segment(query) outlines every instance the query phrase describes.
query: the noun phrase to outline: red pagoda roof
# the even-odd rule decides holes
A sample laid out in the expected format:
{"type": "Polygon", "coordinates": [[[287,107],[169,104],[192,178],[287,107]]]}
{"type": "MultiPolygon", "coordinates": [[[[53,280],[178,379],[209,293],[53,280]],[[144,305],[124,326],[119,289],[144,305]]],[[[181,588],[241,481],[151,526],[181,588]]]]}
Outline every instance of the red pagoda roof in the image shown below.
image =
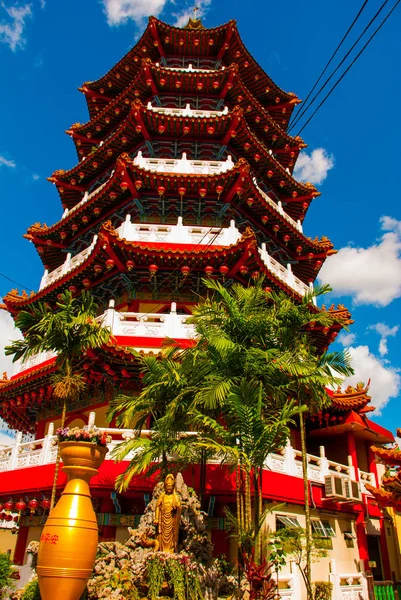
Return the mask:
{"type": "MultiPolygon", "coordinates": [[[[293,266],[294,273],[305,282],[315,278],[327,256],[335,252],[332,243],[326,238],[312,240],[304,235],[290,218],[270,199],[258,188],[252,178],[249,165],[244,159],[240,159],[232,168],[223,173],[207,175],[201,174],[185,174],[156,172],[141,168],[127,154],[123,154],[117,161],[116,169],[108,181],[89,196],[86,202],[78,205],[53,226],[35,224],[29,228],[26,237],[34,242],[47,269],[57,268],[65,259],[65,249],[70,246],[71,242],[91,229],[96,223],[100,223],[134,198],[141,200],[142,195],[148,196],[143,207],[150,221],[159,222],[160,210],[157,199],[162,189],[167,198],[171,193],[175,199],[181,190],[185,189],[185,206],[183,215],[187,223],[196,223],[196,208],[199,191],[205,196],[210,210],[210,196],[221,206],[229,202],[267,235],[279,246],[286,246],[286,253],[293,259],[297,261],[293,266]],[[246,190],[246,198],[241,202],[236,201],[238,188],[246,190]],[[215,193],[219,185],[223,191],[219,195],[215,193]],[[150,197],[153,193],[153,205],[150,197]]],[[[140,220],[139,207],[134,205],[130,211],[136,222],[140,220]]]]}
{"type": "Polygon", "coordinates": [[[294,94],[286,93],[274,83],[252,57],[243,44],[234,21],[216,28],[191,30],[174,27],[160,21],[154,17],[150,17],[148,26],[138,43],[104,76],[95,82],[86,82],[82,89],[86,95],[91,117],[103,108],[105,104],[126,88],[138,72],[141,59],[149,57],[154,63],[168,56],[177,58],[177,65],[180,65],[180,57],[202,57],[209,60],[209,67],[215,65],[218,60],[227,66],[234,63],[238,64],[240,74],[245,84],[251,92],[264,106],[287,111],[284,115],[289,121],[296,98],[294,94]]]}
{"type": "Polygon", "coordinates": [[[320,194],[311,183],[298,183],[292,176],[274,157],[264,145],[251,131],[245,121],[243,110],[238,107],[228,114],[217,118],[205,119],[190,117],[165,116],[153,110],[144,107],[137,101],[126,119],[108,139],[89,156],[68,172],[61,170],[55,171],[49,179],[57,185],[64,207],[71,208],[81,200],[84,192],[95,181],[112,167],[123,148],[129,146],[132,150],[139,147],[144,141],[163,136],[174,139],[185,137],[188,141],[201,138],[216,141],[223,146],[231,146],[240,156],[244,155],[257,172],[263,170],[280,199],[291,205],[288,211],[295,218],[302,218],[312,198],[320,194]]]}
{"type": "MultiPolygon", "coordinates": [[[[147,59],[142,59],[142,68],[129,86],[110,102],[86,124],[75,123],[67,132],[73,137],[79,156],[84,156],[99,142],[99,138],[104,139],[121,121],[129,112],[131,102],[138,98],[145,103],[159,93],[177,95],[178,85],[180,94],[195,94],[199,95],[212,94],[221,100],[225,99],[233,106],[238,105],[242,107],[248,123],[261,139],[265,140],[268,146],[274,148],[278,160],[286,167],[295,164],[300,148],[307,146],[300,137],[291,137],[270,115],[260,102],[252,95],[244,84],[239,73],[238,65],[234,65],[224,70],[195,72],[181,71],[153,64],[147,59]]],[[[285,121],[280,124],[285,126],[285,121]]]]}

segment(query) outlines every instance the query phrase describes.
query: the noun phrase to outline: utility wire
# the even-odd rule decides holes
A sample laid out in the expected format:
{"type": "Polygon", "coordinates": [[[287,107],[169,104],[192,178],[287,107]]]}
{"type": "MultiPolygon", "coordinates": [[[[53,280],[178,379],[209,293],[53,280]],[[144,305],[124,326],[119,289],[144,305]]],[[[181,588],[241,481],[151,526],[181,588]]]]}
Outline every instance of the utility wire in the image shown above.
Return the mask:
{"type": "Polygon", "coordinates": [[[24,289],[28,290],[29,291],[33,291],[32,289],[19,283],[12,279],[2,273],[0,273],[0,276],[4,278],[12,283],[13,283],[19,286],[24,289]]]}
{"type": "Polygon", "coordinates": [[[325,81],[322,85],[309,103],[297,116],[289,129],[293,129],[294,127],[305,113],[311,106],[335,74],[343,64],[348,57],[357,45],[361,39],[377,18],[389,0],[385,0],[373,17],[346,54],[331,74],[325,81]]]}
{"type": "MultiPolygon", "coordinates": [[[[326,65],[311,89],[308,94],[304,101],[303,108],[299,116],[300,118],[308,108],[308,101],[313,92],[335,57],[354,26],[362,13],[368,2],[368,0],[365,1],[348,29],[333,53],[330,58],[326,65]]],[[[294,123],[298,119],[298,115],[293,115],[292,119],[290,120],[289,127],[291,129],[294,123]]]]}
{"type": "Polygon", "coordinates": [[[332,87],[306,122],[298,132],[297,135],[299,135],[305,128],[321,107],[326,101],[347,73],[355,63],[360,56],[376,35],[394,11],[395,9],[401,1],[401,0],[397,0],[397,1],[393,7],[377,28],[347,68],[341,76],[332,87]]]}

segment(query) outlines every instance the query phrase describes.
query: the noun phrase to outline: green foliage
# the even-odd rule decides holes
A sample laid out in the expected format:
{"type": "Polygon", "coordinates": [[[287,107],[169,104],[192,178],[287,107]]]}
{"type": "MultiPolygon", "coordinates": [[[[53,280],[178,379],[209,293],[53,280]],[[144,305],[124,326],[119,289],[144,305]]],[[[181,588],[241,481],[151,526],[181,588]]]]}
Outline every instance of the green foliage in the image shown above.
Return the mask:
{"type": "Polygon", "coordinates": [[[13,569],[11,560],[9,554],[5,553],[0,553],[0,595],[5,598],[4,594],[7,588],[12,587],[13,585],[12,575],[14,570],[13,569]]]}
{"type": "Polygon", "coordinates": [[[321,581],[317,581],[312,584],[313,586],[314,600],[331,600],[332,594],[333,584],[330,582],[321,581]]]}
{"type": "Polygon", "coordinates": [[[20,599],[21,600],[41,600],[41,596],[40,594],[38,581],[37,577],[35,577],[28,582],[23,591],[23,593],[20,599]]]}
{"type": "Polygon", "coordinates": [[[150,600],[158,600],[164,585],[167,585],[172,588],[174,595],[174,600],[202,600],[203,596],[198,577],[196,565],[192,563],[190,557],[184,554],[176,555],[170,555],[159,552],[149,555],[146,561],[146,566],[148,590],[147,598],[150,600]]]}

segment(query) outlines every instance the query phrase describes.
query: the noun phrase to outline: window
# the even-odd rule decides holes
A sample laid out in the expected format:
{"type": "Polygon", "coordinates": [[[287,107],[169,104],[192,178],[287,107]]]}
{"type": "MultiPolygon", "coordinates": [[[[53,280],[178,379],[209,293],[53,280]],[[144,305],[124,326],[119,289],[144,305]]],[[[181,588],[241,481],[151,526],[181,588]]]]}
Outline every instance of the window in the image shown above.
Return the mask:
{"type": "Polygon", "coordinates": [[[323,538],[328,538],[335,537],[335,532],[329,521],[315,519],[311,521],[312,528],[312,532],[315,536],[323,538]]]}
{"type": "Polygon", "coordinates": [[[343,533],[347,548],[354,548],[354,541],[356,538],[356,536],[350,531],[344,531],[343,533]]]}
{"type": "Polygon", "coordinates": [[[286,528],[294,529],[295,528],[301,528],[301,526],[297,518],[295,517],[286,516],[282,515],[276,515],[276,531],[286,528]]]}

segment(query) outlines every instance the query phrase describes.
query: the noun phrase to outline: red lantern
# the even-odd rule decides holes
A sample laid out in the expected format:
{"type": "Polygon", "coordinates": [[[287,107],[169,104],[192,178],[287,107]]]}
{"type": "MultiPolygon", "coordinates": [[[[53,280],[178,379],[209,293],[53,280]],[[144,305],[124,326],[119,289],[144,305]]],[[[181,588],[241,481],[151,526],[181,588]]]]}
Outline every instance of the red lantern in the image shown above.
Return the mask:
{"type": "Polygon", "coordinates": [[[261,218],[262,224],[266,224],[268,221],[268,215],[263,215],[261,218]]]}
{"type": "Polygon", "coordinates": [[[128,142],[128,138],[125,136],[124,135],[121,139],[122,143],[125,144],[128,142]]]}
{"type": "Polygon", "coordinates": [[[285,185],[285,180],[284,182],[283,180],[279,182],[279,185],[282,189],[285,185]]]}
{"type": "Polygon", "coordinates": [[[157,189],[158,194],[160,197],[163,196],[166,190],[165,187],[161,186],[160,185],[157,189]]]}
{"type": "Polygon", "coordinates": [[[259,116],[256,116],[255,119],[255,121],[257,124],[260,123],[260,119],[261,120],[259,116]]]}
{"type": "Polygon", "coordinates": [[[85,288],[86,288],[90,287],[91,283],[91,280],[88,278],[84,278],[83,280],[83,284],[85,288]]]}
{"type": "Polygon", "coordinates": [[[259,162],[260,158],[261,158],[259,154],[257,152],[254,156],[254,158],[255,162],[259,162]]]}
{"type": "Polygon", "coordinates": [[[276,141],[278,136],[275,134],[272,136],[272,141],[276,141]]]}
{"type": "Polygon", "coordinates": [[[165,130],[165,126],[161,124],[161,125],[158,126],[158,132],[161,134],[163,134],[165,130]]]}
{"type": "Polygon", "coordinates": [[[302,205],[303,210],[306,210],[308,207],[309,206],[307,202],[304,202],[302,205]]]}
{"type": "Polygon", "coordinates": [[[188,135],[190,131],[190,127],[186,125],[183,128],[183,133],[184,135],[188,135]]]}
{"type": "Polygon", "coordinates": [[[258,272],[260,271],[255,271],[251,273],[251,275],[252,279],[255,279],[259,278],[260,273],[258,272]]]}
{"type": "Polygon", "coordinates": [[[275,101],[276,104],[280,103],[280,99],[281,98],[277,97],[276,96],[275,101]]]}
{"type": "Polygon", "coordinates": [[[95,264],[94,267],[94,271],[99,274],[100,273],[102,272],[103,268],[103,266],[99,264],[95,264]]]}
{"type": "Polygon", "coordinates": [[[239,270],[241,274],[242,276],[243,274],[243,276],[247,274],[249,270],[247,266],[243,265],[244,266],[241,266],[239,270]]]}
{"type": "Polygon", "coordinates": [[[218,89],[220,84],[219,83],[218,81],[214,81],[213,84],[212,83],[214,89],[216,90],[218,89]]]}
{"type": "Polygon", "coordinates": [[[106,266],[107,270],[109,270],[113,269],[114,265],[115,264],[113,259],[108,259],[106,262],[106,266]]]}
{"type": "Polygon", "coordinates": [[[156,264],[153,264],[149,265],[149,270],[152,277],[156,274],[158,270],[158,266],[156,264]]]}
{"type": "Polygon", "coordinates": [[[270,126],[266,125],[264,127],[264,131],[266,134],[269,130],[269,127],[270,126]]]}
{"type": "Polygon", "coordinates": [[[218,195],[219,197],[223,191],[223,187],[219,185],[217,186],[216,187],[216,191],[218,195]]]}
{"type": "Polygon", "coordinates": [[[207,132],[209,135],[213,135],[215,131],[215,128],[214,127],[210,125],[209,127],[208,125],[207,132]]]}
{"type": "Polygon", "coordinates": [[[271,178],[274,174],[272,170],[269,170],[267,173],[268,178],[271,178]]]}
{"type": "Polygon", "coordinates": [[[286,234],[283,237],[283,239],[286,245],[287,245],[290,239],[290,235],[286,234]]]}
{"type": "Polygon", "coordinates": [[[270,287],[265,287],[264,290],[266,293],[270,293],[272,292],[272,288],[270,287]]]}
{"type": "Polygon", "coordinates": [[[313,259],[312,258],[314,257],[314,254],[312,253],[308,253],[308,259],[309,261],[313,259]]]}
{"type": "Polygon", "coordinates": [[[74,285],[70,285],[69,287],[69,291],[73,294],[75,294],[77,291],[77,287],[74,285]]]}
{"type": "Polygon", "coordinates": [[[141,125],[136,125],[135,128],[136,133],[139,133],[137,134],[141,133],[142,129],[141,125]]]}
{"type": "Polygon", "coordinates": [[[181,267],[181,273],[182,273],[184,277],[188,277],[187,276],[190,272],[190,268],[187,266],[185,265],[181,267]]]}
{"type": "Polygon", "coordinates": [[[297,254],[301,254],[303,249],[302,246],[297,246],[296,249],[297,254]]]}
{"type": "Polygon", "coordinates": [[[254,198],[250,197],[249,197],[246,202],[248,206],[250,206],[251,207],[254,203],[254,198]]]}
{"type": "Polygon", "coordinates": [[[323,263],[321,262],[323,261],[320,260],[316,261],[316,268],[317,268],[321,267],[323,263]]]}
{"type": "Polygon", "coordinates": [[[178,187],[178,192],[181,197],[183,197],[184,196],[186,192],[186,188],[182,187],[180,187],[179,189],[178,187]]]}
{"type": "Polygon", "coordinates": [[[242,192],[243,192],[243,188],[239,186],[235,189],[236,194],[239,196],[241,196],[242,192]]]}
{"type": "Polygon", "coordinates": [[[27,505],[22,498],[17,502],[16,502],[15,506],[15,510],[16,510],[19,512],[24,511],[27,505]]]}
{"type": "Polygon", "coordinates": [[[249,150],[251,146],[250,145],[247,141],[244,145],[244,150],[247,151],[249,150]]]}
{"type": "Polygon", "coordinates": [[[209,46],[212,46],[214,43],[214,41],[211,37],[208,42],[209,46]]]}
{"type": "Polygon", "coordinates": [[[83,218],[81,219],[84,224],[88,223],[89,219],[88,216],[85,215],[81,217],[83,218]]]}
{"type": "Polygon", "coordinates": [[[134,262],[131,260],[127,260],[126,263],[127,270],[130,272],[134,267],[134,262]]]}
{"type": "Polygon", "coordinates": [[[243,96],[241,95],[239,95],[237,99],[238,103],[241,103],[243,100],[243,96]]]}
{"type": "Polygon", "coordinates": [[[150,78],[149,77],[146,81],[146,85],[150,87],[151,87],[152,83],[152,79],[150,78]]]}
{"type": "Polygon", "coordinates": [[[10,500],[4,503],[4,507],[6,511],[11,511],[13,509],[14,505],[15,504],[11,501],[13,500],[10,500]]]}
{"type": "Polygon", "coordinates": [[[30,509],[31,515],[33,515],[38,508],[39,506],[39,502],[35,499],[37,498],[34,498],[28,502],[28,506],[30,509]]]}
{"type": "Polygon", "coordinates": [[[292,194],[291,194],[293,198],[296,198],[298,194],[298,193],[297,191],[293,191],[292,194]]]}
{"type": "Polygon", "coordinates": [[[160,86],[163,87],[164,87],[165,83],[166,85],[166,80],[163,78],[162,77],[159,81],[160,86]]]}
{"type": "Polygon", "coordinates": [[[228,271],[229,273],[229,268],[225,265],[223,265],[219,267],[219,271],[223,276],[227,275],[228,271]]]}
{"type": "Polygon", "coordinates": [[[196,86],[198,91],[201,91],[203,88],[203,84],[202,82],[198,82],[196,86]]]}
{"type": "Polygon", "coordinates": [[[61,231],[60,234],[60,236],[62,240],[66,239],[67,235],[68,234],[64,231],[61,231]]]}
{"type": "Polygon", "coordinates": [[[136,180],[134,183],[136,189],[139,190],[141,189],[142,185],[143,185],[141,180],[136,180]]]}
{"type": "Polygon", "coordinates": [[[204,198],[206,196],[207,190],[204,188],[200,188],[199,190],[199,194],[201,198],[204,198]]]}
{"type": "Polygon", "coordinates": [[[273,226],[273,230],[276,234],[279,231],[280,227],[278,224],[276,224],[273,226]]]}
{"type": "Polygon", "coordinates": [[[182,84],[183,83],[179,80],[178,79],[175,83],[175,87],[178,89],[181,88],[182,84]]]}
{"type": "Polygon", "coordinates": [[[211,276],[214,270],[215,269],[211,266],[206,266],[204,270],[205,270],[205,272],[208,277],[211,276]]]}

